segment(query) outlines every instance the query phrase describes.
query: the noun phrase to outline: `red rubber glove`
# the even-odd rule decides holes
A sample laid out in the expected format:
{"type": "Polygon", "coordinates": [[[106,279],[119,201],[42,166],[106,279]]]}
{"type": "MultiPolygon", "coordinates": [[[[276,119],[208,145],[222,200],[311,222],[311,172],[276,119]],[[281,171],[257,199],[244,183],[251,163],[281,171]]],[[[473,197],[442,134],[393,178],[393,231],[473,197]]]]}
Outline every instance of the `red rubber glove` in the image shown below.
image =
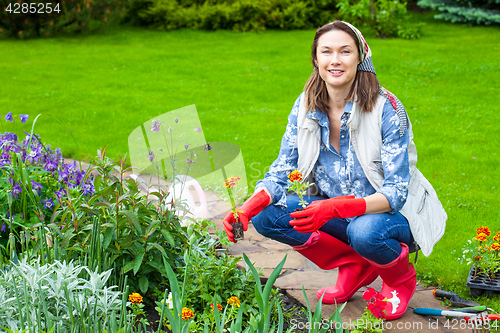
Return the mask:
{"type": "MultiPolygon", "coordinates": [[[[250,197],[237,211],[239,219],[243,226],[243,230],[247,232],[248,226],[248,222],[255,216],[263,210],[271,201],[270,197],[265,190],[261,190],[250,197]]],[[[236,243],[233,237],[234,236],[232,232],[233,228],[230,224],[236,222],[234,217],[233,212],[228,213],[223,222],[226,233],[229,240],[236,243]]]]}
{"type": "Polygon", "coordinates": [[[357,199],[352,195],[350,196],[344,196],[323,200],[314,201],[304,210],[291,213],[290,216],[296,219],[289,222],[294,228],[294,229],[302,233],[310,233],[316,231],[332,218],[345,218],[363,215],[366,211],[366,201],[362,198],[357,199]]]}

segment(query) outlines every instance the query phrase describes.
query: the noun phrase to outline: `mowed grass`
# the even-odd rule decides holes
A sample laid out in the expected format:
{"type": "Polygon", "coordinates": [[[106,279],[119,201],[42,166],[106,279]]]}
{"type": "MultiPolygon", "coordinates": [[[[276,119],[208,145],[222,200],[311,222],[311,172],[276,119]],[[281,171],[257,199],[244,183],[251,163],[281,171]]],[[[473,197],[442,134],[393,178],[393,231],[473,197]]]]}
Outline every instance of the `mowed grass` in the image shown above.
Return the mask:
{"type": "MultiPolygon", "coordinates": [[[[187,30],[162,32],[123,27],[93,36],[21,41],[0,41],[0,113],[3,117],[7,112],[31,114],[31,122],[37,114],[41,114],[35,129],[51,147],[62,147],[64,155],[87,159],[96,155],[97,148],[109,145],[108,155],[115,158],[128,152],[127,139],[131,131],[142,123],[160,114],[191,104],[196,105],[207,141],[232,142],[241,146],[251,186],[264,175],[265,170],[276,158],[289,113],[312,69],[309,59],[314,31],[268,31],[261,33],[208,32],[187,30]],[[67,129],[71,131],[79,146],[79,152],[76,145],[67,129]]],[[[413,20],[425,20],[424,37],[418,40],[367,38],[373,53],[373,61],[382,85],[395,94],[405,105],[411,120],[419,157],[418,167],[434,186],[448,214],[446,233],[429,258],[419,254],[417,268],[420,278],[466,296],[465,281],[469,267],[457,263],[462,244],[474,236],[476,227],[488,226],[495,232],[500,230],[500,151],[500,29],[496,27],[468,27],[431,20],[430,15],[414,14],[413,20]]],[[[4,127],[1,131],[14,130],[19,133],[29,128],[18,123],[12,125],[2,120],[4,127]]]]}

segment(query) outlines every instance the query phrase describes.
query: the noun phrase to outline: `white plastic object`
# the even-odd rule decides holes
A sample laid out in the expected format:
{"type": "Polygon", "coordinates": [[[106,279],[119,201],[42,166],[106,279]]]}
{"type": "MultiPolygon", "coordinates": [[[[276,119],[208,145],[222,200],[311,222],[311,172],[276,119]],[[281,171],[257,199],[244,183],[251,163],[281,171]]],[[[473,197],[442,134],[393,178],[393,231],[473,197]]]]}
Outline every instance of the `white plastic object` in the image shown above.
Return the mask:
{"type": "MultiPolygon", "coordinates": [[[[191,213],[193,218],[201,218],[206,219],[208,211],[206,198],[203,190],[199,183],[195,179],[191,178],[188,181],[188,177],[184,177],[184,180],[176,182],[175,185],[170,187],[169,192],[165,200],[166,205],[170,205],[172,199],[175,201],[180,201],[187,209],[191,213]],[[193,193],[196,193],[199,201],[198,205],[197,205],[193,196],[193,193]]],[[[185,213],[181,210],[177,210],[176,214],[180,216],[185,213]]]]}

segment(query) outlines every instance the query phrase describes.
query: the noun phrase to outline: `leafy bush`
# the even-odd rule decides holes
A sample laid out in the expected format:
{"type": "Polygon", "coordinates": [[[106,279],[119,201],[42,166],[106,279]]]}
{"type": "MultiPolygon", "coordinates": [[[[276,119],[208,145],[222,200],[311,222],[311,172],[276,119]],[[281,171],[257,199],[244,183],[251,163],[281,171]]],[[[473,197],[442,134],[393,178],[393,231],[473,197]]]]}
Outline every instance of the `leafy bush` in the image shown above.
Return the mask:
{"type": "Polygon", "coordinates": [[[44,37],[58,35],[64,33],[94,31],[109,23],[119,21],[123,16],[130,0],[84,0],[80,1],[76,0],[62,1],[58,0],[52,3],[48,3],[45,1],[33,1],[23,0],[19,2],[11,0],[5,0],[3,6],[7,9],[0,12],[0,35],[14,36],[19,38],[44,37]]]}
{"type": "Polygon", "coordinates": [[[288,29],[306,29],[315,28],[333,20],[333,16],[336,11],[334,3],[324,0],[315,1],[311,0],[302,1],[296,0],[234,0],[212,1],[158,0],[134,0],[127,15],[127,19],[135,24],[163,30],[169,30],[181,28],[187,28],[213,30],[220,29],[231,29],[235,31],[262,31],[267,28],[288,29]]]}
{"type": "Polygon", "coordinates": [[[420,0],[416,3],[421,7],[439,11],[440,13],[434,16],[437,19],[442,19],[456,23],[465,23],[477,25],[500,25],[500,0],[420,0]]]}
{"type": "Polygon", "coordinates": [[[367,27],[371,29],[377,37],[390,37],[397,36],[408,39],[420,38],[421,34],[421,28],[422,24],[411,24],[407,22],[407,11],[406,7],[407,3],[405,0],[340,0],[337,6],[339,9],[339,14],[343,20],[360,27],[367,27]]]}
{"type": "MultiPolygon", "coordinates": [[[[19,145],[16,134],[8,133],[1,136],[0,199],[7,210],[0,213],[0,217],[4,224],[0,239],[0,264],[5,263],[17,253],[26,258],[41,258],[42,263],[51,263],[55,260],[72,260],[99,272],[114,269],[109,281],[122,287],[126,275],[129,279],[130,287],[145,294],[166,278],[163,259],[173,266],[184,266],[182,255],[189,245],[187,229],[191,229],[190,237],[211,239],[206,228],[209,224],[206,220],[187,226],[181,224],[175,212],[184,209],[182,202],[175,201],[171,204],[163,204],[167,194],[165,189],[158,188],[148,196],[141,192],[133,179],[125,179],[127,156],[115,162],[106,156],[106,147],[99,151],[93,165],[85,172],[73,165],[64,164],[61,151],[52,152],[36,135],[30,134],[24,142],[19,145]]],[[[155,123],[151,131],[159,131],[163,124],[155,123]]],[[[194,159],[194,155],[188,155],[187,169],[194,159]]],[[[173,142],[165,142],[167,151],[173,142]]],[[[174,171],[176,165],[172,159],[171,165],[174,171]]],[[[208,246],[213,247],[216,242],[212,240],[208,246]]],[[[168,131],[172,132],[173,127],[169,126],[168,131]]],[[[155,158],[151,154],[150,161],[155,158]]]]}

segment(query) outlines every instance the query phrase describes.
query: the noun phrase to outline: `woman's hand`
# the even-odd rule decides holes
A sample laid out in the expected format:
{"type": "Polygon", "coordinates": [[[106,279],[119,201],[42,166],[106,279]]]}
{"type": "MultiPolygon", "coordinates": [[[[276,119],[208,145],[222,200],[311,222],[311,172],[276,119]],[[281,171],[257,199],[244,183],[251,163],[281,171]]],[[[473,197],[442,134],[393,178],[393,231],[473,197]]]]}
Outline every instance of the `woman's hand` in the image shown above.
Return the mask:
{"type": "Polygon", "coordinates": [[[366,211],[366,201],[362,198],[357,199],[353,196],[343,196],[324,200],[313,201],[305,210],[292,213],[289,215],[296,220],[289,221],[293,228],[302,233],[308,233],[316,231],[332,218],[342,218],[353,217],[363,215],[366,211]]]}
{"type": "MultiPolygon", "coordinates": [[[[242,224],[244,231],[247,231],[249,222],[253,217],[259,213],[272,202],[271,198],[263,188],[262,190],[253,194],[236,212],[239,220],[242,224]]],[[[233,228],[231,224],[237,222],[234,216],[233,212],[228,213],[223,222],[224,228],[226,233],[229,240],[235,243],[234,236],[232,232],[233,228]]]]}

